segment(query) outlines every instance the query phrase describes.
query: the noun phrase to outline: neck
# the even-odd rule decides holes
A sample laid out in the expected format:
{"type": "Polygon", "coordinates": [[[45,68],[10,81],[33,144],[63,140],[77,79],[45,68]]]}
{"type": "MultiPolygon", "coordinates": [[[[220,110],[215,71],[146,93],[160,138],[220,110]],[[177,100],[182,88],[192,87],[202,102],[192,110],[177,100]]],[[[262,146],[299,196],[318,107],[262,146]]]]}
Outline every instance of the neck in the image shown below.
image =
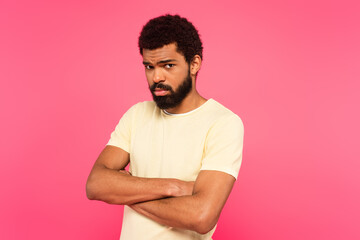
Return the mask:
{"type": "Polygon", "coordinates": [[[207,101],[207,99],[206,99],[199,94],[195,88],[194,88],[177,107],[166,109],[167,112],[173,114],[179,114],[189,112],[199,107],[207,101]]]}

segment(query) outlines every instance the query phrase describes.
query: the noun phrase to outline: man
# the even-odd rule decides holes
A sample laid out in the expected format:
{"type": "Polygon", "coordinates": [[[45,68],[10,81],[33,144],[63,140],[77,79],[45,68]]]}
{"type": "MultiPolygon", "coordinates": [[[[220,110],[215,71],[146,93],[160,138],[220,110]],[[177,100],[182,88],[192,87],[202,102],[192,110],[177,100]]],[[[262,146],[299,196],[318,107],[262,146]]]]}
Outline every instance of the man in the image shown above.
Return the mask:
{"type": "Polygon", "coordinates": [[[135,105],[126,112],[116,127],[107,145],[101,153],[94,165],[87,182],[87,195],[89,199],[101,200],[108,203],[125,205],[123,223],[120,239],[131,240],[154,239],[211,239],[221,211],[231,191],[241,164],[243,138],[243,126],[239,117],[213,99],[206,100],[197,91],[195,85],[196,77],[202,62],[202,44],[197,31],[191,23],[177,15],[165,15],[151,20],[143,27],[139,40],[139,46],[143,59],[147,81],[154,101],[142,102],[135,105]],[[124,169],[130,163],[129,173],[124,169]]]}

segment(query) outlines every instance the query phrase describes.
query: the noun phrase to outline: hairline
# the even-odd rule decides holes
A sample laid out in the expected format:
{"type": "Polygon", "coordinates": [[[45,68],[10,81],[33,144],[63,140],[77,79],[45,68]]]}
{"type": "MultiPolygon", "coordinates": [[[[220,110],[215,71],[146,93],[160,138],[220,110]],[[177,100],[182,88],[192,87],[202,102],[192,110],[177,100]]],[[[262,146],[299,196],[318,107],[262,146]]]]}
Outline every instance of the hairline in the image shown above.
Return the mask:
{"type": "Polygon", "coordinates": [[[151,49],[147,48],[140,48],[140,52],[143,57],[143,51],[144,49],[153,50],[158,49],[171,44],[175,44],[176,48],[176,52],[177,52],[183,56],[186,62],[190,65],[190,64],[195,56],[199,54],[194,54],[196,55],[192,56],[191,60],[188,61],[190,62],[188,62],[184,53],[180,51],[178,47],[178,43],[176,41],[172,41],[174,42],[171,42],[167,44],[165,44],[159,47],[151,49]]]}

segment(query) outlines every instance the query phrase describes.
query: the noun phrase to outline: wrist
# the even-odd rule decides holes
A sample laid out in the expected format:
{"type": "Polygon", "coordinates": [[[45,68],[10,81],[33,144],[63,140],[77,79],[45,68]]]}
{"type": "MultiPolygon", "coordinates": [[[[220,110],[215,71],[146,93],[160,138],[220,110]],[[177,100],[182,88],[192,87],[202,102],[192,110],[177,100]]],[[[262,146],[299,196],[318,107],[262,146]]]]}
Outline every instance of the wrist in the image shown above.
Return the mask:
{"type": "Polygon", "coordinates": [[[176,179],[171,179],[168,183],[167,192],[167,196],[170,197],[175,197],[181,195],[181,189],[180,185],[181,181],[176,179]]]}

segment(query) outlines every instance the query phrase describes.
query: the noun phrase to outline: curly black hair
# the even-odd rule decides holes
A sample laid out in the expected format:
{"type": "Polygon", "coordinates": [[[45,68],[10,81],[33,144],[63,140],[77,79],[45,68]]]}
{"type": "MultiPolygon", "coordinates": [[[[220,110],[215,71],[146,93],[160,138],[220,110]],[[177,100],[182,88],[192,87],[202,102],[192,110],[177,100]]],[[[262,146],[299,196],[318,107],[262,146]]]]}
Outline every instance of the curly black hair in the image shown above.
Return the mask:
{"type": "Polygon", "coordinates": [[[168,14],[149,20],[143,28],[140,34],[138,44],[141,56],[144,49],[149,49],[151,50],[159,48],[169,44],[174,43],[177,45],[177,51],[185,56],[186,62],[190,64],[192,60],[195,55],[199,55],[202,60],[202,53],[203,47],[198,32],[191,22],[190,22],[185,18],[181,17],[178,15],[172,15],[168,14]]]}

